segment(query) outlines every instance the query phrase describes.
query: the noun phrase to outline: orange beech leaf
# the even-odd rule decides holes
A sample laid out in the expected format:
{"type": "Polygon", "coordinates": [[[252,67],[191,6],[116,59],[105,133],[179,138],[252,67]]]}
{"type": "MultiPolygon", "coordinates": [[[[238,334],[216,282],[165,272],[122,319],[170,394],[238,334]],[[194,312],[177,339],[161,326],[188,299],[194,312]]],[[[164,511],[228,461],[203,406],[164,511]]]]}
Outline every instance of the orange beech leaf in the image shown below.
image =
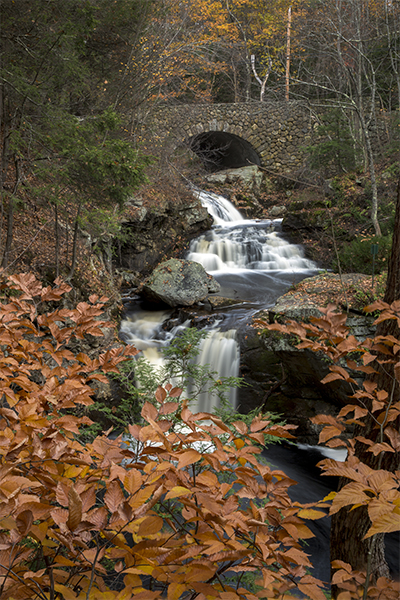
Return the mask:
{"type": "Polygon", "coordinates": [[[298,512],[298,516],[305,519],[312,520],[317,520],[321,518],[326,517],[326,513],[323,512],[318,510],[312,509],[303,509],[298,512]]]}
{"type": "Polygon", "coordinates": [[[400,507],[395,507],[392,512],[382,515],[375,519],[371,527],[366,534],[363,539],[366,539],[376,534],[381,533],[388,533],[398,531],[400,530],[400,507]]]}
{"type": "Polygon", "coordinates": [[[119,510],[119,506],[124,502],[124,496],[120,484],[115,480],[108,483],[107,490],[104,495],[104,500],[105,504],[109,510],[113,513],[119,510]]]}
{"type": "Polygon", "coordinates": [[[376,456],[382,452],[395,452],[395,451],[389,444],[382,442],[384,443],[380,443],[372,444],[367,450],[367,451],[373,453],[374,456],[376,456]]]}
{"type": "Polygon", "coordinates": [[[114,463],[112,463],[110,468],[108,480],[113,481],[114,479],[118,479],[122,482],[124,482],[126,475],[126,470],[124,467],[114,463]]]}
{"type": "Polygon", "coordinates": [[[326,600],[326,597],[322,590],[319,588],[314,584],[305,584],[301,581],[298,585],[299,590],[305,594],[308,599],[313,600],[326,600]]]}
{"type": "Polygon", "coordinates": [[[201,453],[196,450],[186,450],[186,451],[179,455],[178,465],[178,469],[182,469],[187,466],[197,462],[202,459],[201,453]]]}
{"type": "Polygon", "coordinates": [[[143,519],[144,520],[140,523],[138,531],[138,535],[143,535],[147,536],[148,534],[152,535],[156,533],[160,532],[163,526],[163,519],[157,516],[148,516],[143,519]]]}
{"type": "Polygon", "coordinates": [[[71,487],[68,493],[68,517],[67,524],[68,528],[72,531],[78,526],[82,519],[82,502],[81,498],[77,492],[74,487],[71,487]]]}
{"type": "Polygon", "coordinates": [[[247,433],[248,429],[246,424],[242,421],[236,421],[232,423],[233,427],[241,434],[244,435],[247,433]]]}
{"type": "Polygon", "coordinates": [[[356,506],[368,504],[371,499],[365,492],[365,485],[357,482],[352,482],[346,485],[337,493],[335,497],[332,501],[332,505],[330,510],[330,514],[334,514],[342,508],[346,506],[356,506]]]}
{"type": "MultiPolygon", "coordinates": [[[[152,403],[146,402],[143,406],[141,413],[142,417],[145,419],[149,418],[154,421],[156,419],[157,419],[158,412],[156,408],[152,403]]],[[[164,399],[166,396],[165,390],[164,389],[165,394],[164,399]]]]}
{"type": "Polygon", "coordinates": [[[174,398],[179,398],[183,391],[183,389],[178,387],[175,387],[169,391],[169,397],[174,398]]]}
{"type": "Polygon", "coordinates": [[[22,536],[26,536],[30,530],[33,522],[33,516],[31,510],[24,510],[17,515],[16,521],[16,525],[19,532],[22,536]]]}
{"type": "Polygon", "coordinates": [[[264,421],[260,419],[256,418],[258,419],[253,420],[250,426],[250,430],[252,433],[260,431],[261,429],[265,429],[270,423],[270,421],[264,421]]]}
{"type": "Polygon", "coordinates": [[[323,444],[327,441],[334,437],[341,435],[343,431],[343,427],[325,426],[319,435],[319,443],[323,444]]]}
{"type": "Polygon", "coordinates": [[[395,451],[400,452],[400,434],[397,430],[390,426],[386,427],[384,431],[385,435],[389,438],[391,445],[395,451]]]}
{"type": "Polygon", "coordinates": [[[85,595],[87,594],[80,594],[77,596],[73,589],[62,584],[56,583],[54,586],[55,591],[60,593],[65,600],[80,600],[81,597],[82,599],[87,596],[85,595]]]}
{"type": "MultiPolygon", "coordinates": [[[[167,397],[167,393],[163,387],[159,386],[158,387],[155,393],[155,397],[157,401],[161,403],[164,402],[165,398],[167,397]]],[[[156,415],[151,417],[154,419],[155,419],[157,415],[157,411],[155,414],[156,415]]],[[[144,416],[143,413],[142,416],[144,416]]]]}
{"type": "Polygon", "coordinates": [[[143,480],[142,475],[139,470],[134,468],[129,470],[125,477],[123,482],[125,489],[129,494],[133,494],[141,487],[143,480]]]}
{"type": "Polygon", "coordinates": [[[196,480],[197,484],[202,484],[211,487],[215,487],[219,486],[219,484],[218,479],[215,473],[209,470],[205,470],[207,471],[203,471],[196,476],[196,480]]]}
{"type": "Polygon", "coordinates": [[[330,373],[324,377],[321,381],[321,383],[325,383],[323,384],[329,383],[336,380],[344,380],[345,378],[342,374],[336,373],[330,373]]]}
{"type": "Polygon", "coordinates": [[[366,391],[371,394],[377,387],[377,383],[369,380],[367,380],[363,382],[363,386],[366,391]]]}
{"type": "Polygon", "coordinates": [[[179,403],[175,402],[166,402],[160,407],[159,414],[162,415],[170,414],[176,412],[179,407],[179,403]]]}
{"type": "Polygon", "coordinates": [[[391,494],[385,494],[384,497],[380,496],[372,499],[368,505],[368,514],[372,523],[373,523],[380,517],[386,514],[390,514],[394,510],[394,506],[400,506],[400,494],[397,490],[393,490],[391,494]]]}
{"type": "Polygon", "coordinates": [[[169,584],[168,589],[167,596],[168,600],[179,600],[182,594],[186,591],[187,587],[184,583],[174,583],[174,582],[169,584]]]}
{"type": "Polygon", "coordinates": [[[104,506],[102,507],[97,507],[92,510],[86,515],[86,519],[91,523],[99,530],[103,530],[106,524],[108,516],[107,510],[104,506]]]}
{"type": "Polygon", "coordinates": [[[188,489],[182,486],[176,486],[167,492],[167,493],[165,497],[166,500],[180,497],[190,495],[192,492],[188,489]]]}
{"type": "Polygon", "coordinates": [[[379,410],[383,410],[382,409],[385,405],[385,403],[377,400],[373,399],[372,403],[371,412],[373,413],[379,410]]]}

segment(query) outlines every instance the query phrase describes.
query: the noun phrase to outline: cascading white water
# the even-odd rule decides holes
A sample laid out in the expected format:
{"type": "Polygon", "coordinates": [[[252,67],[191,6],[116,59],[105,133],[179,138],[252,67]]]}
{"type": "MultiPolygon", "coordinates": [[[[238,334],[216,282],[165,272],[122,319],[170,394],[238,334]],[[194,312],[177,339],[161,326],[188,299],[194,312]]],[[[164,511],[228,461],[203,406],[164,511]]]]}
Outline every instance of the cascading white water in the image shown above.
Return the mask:
{"type": "MultiPolygon", "coordinates": [[[[163,322],[170,317],[171,311],[140,311],[129,315],[121,322],[120,335],[127,343],[134,345],[149,362],[158,368],[162,367],[163,362],[162,348],[168,345],[177,334],[190,324],[187,322],[173,328],[166,333],[162,328],[163,322]]],[[[208,336],[201,340],[199,347],[200,351],[196,359],[196,364],[204,366],[208,365],[210,370],[217,373],[217,378],[238,376],[240,360],[240,352],[236,337],[236,330],[222,331],[216,325],[209,330],[208,336]]],[[[219,406],[219,397],[215,394],[202,393],[191,404],[192,411],[212,412],[213,408],[219,406]]],[[[232,388],[227,397],[232,406],[236,407],[236,388],[232,388]]],[[[192,390],[188,389],[187,394],[190,398],[192,390]]]]}
{"type": "MultiPolygon", "coordinates": [[[[273,229],[280,221],[255,221],[244,219],[236,208],[224,197],[211,193],[196,190],[195,193],[213,217],[215,223],[212,230],[191,243],[188,259],[201,263],[221,284],[228,279],[230,283],[223,291],[224,295],[233,280],[234,289],[232,293],[237,294],[239,299],[246,300],[245,294],[250,294],[257,298],[257,307],[265,306],[271,289],[286,289],[288,285],[287,277],[295,273],[301,273],[314,268],[314,264],[304,258],[301,248],[286,241],[273,229]],[[283,281],[279,282],[280,273],[285,273],[283,281]]],[[[136,346],[150,362],[157,366],[162,364],[161,348],[167,345],[187,324],[180,325],[167,332],[162,329],[163,322],[170,317],[171,311],[137,311],[129,314],[121,325],[121,335],[128,342],[136,346]]],[[[217,372],[219,377],[237,376],[239,372],[240,352],[235,330],[221,331],[219,322],[208,328],[208,335],[201,343],[197,363],[201,365],[210,365],[211,370],[217,372]]],[[[216,395],[201,394],[192,405],[194,411],[210,412],[217,406],[219,401],[216,395]]],[[[229,398],[232,405],[236,407],[236,389],[232,389],[229,398]]]]}
{"type": "Polygon", "coordinates": [[[274,229],[279,224],[280,220],[269,222],[264,221],[244,220],[240,214],[227,199],[214,194],[199,192],[199,197],[202,203],[213,217],[216,225],[211,231],[191,242],[188,259],[201,263],[208,272],[227,272],[239,269],[247,269],[261,271],[287,271],[296,272],[315,268],[314,263],[305,258],[301,247],[290,243],[282,238],[274,229]]]}
{"type": "Polygon", "coordinates": [[[233,206],[231,202],[222,196],[213,193],[200,190],[194,190],[194,195],[198,197],[203,206],[206,207],[209,213],[213,218],[215,224],[222,224],[226,225],[228,222],[241,221],[243,220],[243,218],[237,209],[233,206]]]}

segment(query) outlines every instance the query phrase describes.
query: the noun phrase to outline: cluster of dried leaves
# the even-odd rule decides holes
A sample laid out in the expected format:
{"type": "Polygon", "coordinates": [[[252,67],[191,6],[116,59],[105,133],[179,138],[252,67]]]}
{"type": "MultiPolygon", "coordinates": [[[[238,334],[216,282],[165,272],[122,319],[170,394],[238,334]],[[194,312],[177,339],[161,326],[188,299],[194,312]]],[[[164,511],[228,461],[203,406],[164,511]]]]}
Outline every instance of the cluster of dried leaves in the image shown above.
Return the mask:
{"type": "Polygon", "coordinates": [[[313,535],[300,516],[304,508],[291,502],[286,491],[293,482],[281,472],[272,470],[257,459],[265,433],[290,438],[290,426],[280,427],[258,418],[249,428],[242,422],[235,423],[236,434],[211,414],[193,414],[175,401],[176,389],[169,385],[157,391],[158,408],[147,403],[141,412],[146,426],[129,425],[131,445],[124,444],[122,437],[113,440],[104,435],[85,445],[78,440],[79,428],[90,420],[74,415],[74,408],[91,404],[90,380],[101,380],[137,351],[130,347],[112,349],[93,360],[81,352],[75,356],[68,347],[72,339],[103,335],[102,328],[109,325],[99,320],[105,298],[91,297],[89,303],[81,303],[73,310],[59,308],[44,313],[44,305],[54,305],[69,288],[59,280],[54,288],[43,288],[32,275],[12,276],[3,286],[3,302],[1,306],[0,357],[2,398],[0,436],[1,471],[0,494],[0,596],[5,599],[94,599],[157,598],[166,593],[169,599],[187,598],[256,599],[260,597],[275,597],[297,587],[314,600],[324,600],[321,584],[305,572],[310,563],[299,542],[313,535]],[[241,576],[248,571],[256,574],[262,584],[262,592],[252,594],[241,585],[241,576]],[[178,410],[186,433],[168,418],[178,410]],[[225,582],[226,573],[237,575],[236,585],[225,582]],[[123,589],[113,589],[116,579],[123,580],[123,589]]]}
{"type": "MultiPolygon", "coordinates": [[[[331,304],[326,309],[320,308],[321,318],[311,318],[309,323],[288,322],[284,324],[269,324],[262,320],[255,321],[256,326],[298,337],[298,349],[309,349],[315,352],[322,352],[331,360],[330,372],[321,382],[328,383],[337,380],[345,381],[351,386],[353,393],[348,404],[341,409],[337,417],[330,415],[320,415],[311,419],[315,424],[322,425],[319,442],[332,448],[347,447],[347,458],[345,462],[326,459],[319,463],[324,474],[345,478],[348,483],[337,492],[333,492],[323,501],[331,500],[330,514],[334,514],[344,507],[352,509],[362,506],[367,507],[370,524],[364,539],[383,533],[400,531],[400,470],[389,471],[382,468],[384,455],[388,453],[397,457],[400,450],[400,435],[398,428],[400,413],[399,391],[400,377],[400,340],[392,335],[380,335],[360,341],[351,333],[346,325],[347,315],[338,313],[336,306],[331,304]],[[375,457],[373,468],[357,457],[356,444],[361,444],[366,454],[370,453],[375,457]],[[389,384],[386,390],[373,380],[378,368],[383,369],[389,384]],[[357,431],[367,431],[366,435],[343,436],[347,428],[357,426],[357,431]],[[358,378],[361,374],[365,379],[360,387],[358,378]]],[[[336,561],[332,568],[337,569],[332,581],[344,590],[338,597],[342,600],[354,598],[398,598],[400,585],[381,577],[376,584],[365,591],[366,574],[356,573],[344,561],[336,561]]],[[[368,312],[380,311],[375,321],[376,326],[385,321],[395,321],[400,328],[400,300],[390,305],[382,301],[378,301],[364,309],[368,312]]]]}
{"type": "MultiPolygon", "coordinates": [[[[291,597],[291,591],[299,590],[311,600],[325,600],[322,584],[306,572],[311,565],[300,543],[313,535],[303,520],[322,517],[327,503],[322,501],[316,508],[291,502],[287,489],[294,483],[282,471],[274,471],[258,459],[265,434],[290,438],[290,426],[277,426],[258,416],[249,427],[242,421],[234,422],[234,433],[219,419],[208,413],[193,414],[183,403],[175,401],[182,391],[169,384],[157,390],[155,404],[146,403],[141,411],[145,425],[129,425],[129,443],[122,436],[112,440],[105,434],[84,445],[79,438],[80,427],[90,419],[74,416],[74,408],[92,404],[90,380],[100,380],[137,352],[133,347],[113,348],[93,360],[81,352],[75,356],[69,348],[72,340],[101,335],[108,324],[100,320],[105,298],[92,297],[72,310],[59,308],[44,310],[58,302],[69,287],[58,280],[54,288],[43,288],[32,275],[18,275],[4,283],[0,319],[0,377],[2,392],[0,431],[0,594],[2,599],[81,600],[150,600],[166,596],[170,599],[229,600],[291,597]],[[242,584],[242,577],[249,572],[261,586],[252,593],[242,584]]],[[[382,531],[380,517],[384,514],[398,514],[398,475],[366,472],[350,458],[341,468],[361,488],[335,497],[331,511],[339,504],[369,502],[373,527],[382,531]]],[[[348,571],[347,565],[338,565],[337,577],[343,583],[344,599],[357,598],[366,576],[348,571]]],[[[382,598],[381,581],[368,598],[382,598]]],[[[323,438],[334,447],[338,429],[323,438]]],[[[387,400],[379,394],[375,408],[380,411],[387,400]]],[[[398,439],[389,433],[384,423],[388,446],[398,439]]],[[[345,372],[336,371],[334,375],[346,377],[345,372]]],[[[326,470],[339,468],[327,463],[326,470]]],[[[339,342],[338,353],[346,352],[339,342]]]]}

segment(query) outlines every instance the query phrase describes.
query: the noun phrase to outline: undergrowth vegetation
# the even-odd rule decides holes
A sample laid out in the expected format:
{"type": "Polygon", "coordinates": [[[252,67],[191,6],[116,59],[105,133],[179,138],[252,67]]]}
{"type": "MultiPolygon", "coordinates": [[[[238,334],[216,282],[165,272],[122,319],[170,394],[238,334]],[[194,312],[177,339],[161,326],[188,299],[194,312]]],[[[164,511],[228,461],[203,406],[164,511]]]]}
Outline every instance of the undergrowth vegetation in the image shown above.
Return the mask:
{"type": "MultiPolygon", "coordinates": [[[[292,426],[276,424],[260,414],[248,424],[239,418],[228,425],[215,414],[190,412],[182,389],[167,382],[156,388],[153,402],[145,401],[141,409],[142,424],[126,424],[129,441],[122,435],[114,439],[107,432],[84,444],[79,438],[81,425],[90,425],[90,419],[74,414],[75,408],[92,406],[90,381],[102,380],[137,353],[131,346],[113,348],[92,359],[82,352],[73,354],[74,340],[100,336],[110,324],[101,320],[106,298],[93,297],[73,309],[58,308],[58,303],[70,287],[59,280],[53,288],[44,288],[32,275],[24,274],[2,282],[3,298],[0,314],[0,358],[2,399],[0,429],[1,470],[0,491],[0,596],[8,600],[78,600],[151,600],[167,596],[169,600],[257,600],[263,598],[295,598],[298,591],[311,600],[325,600],[323,585],[308,572],[312,566],[300,542],[313,536],[304,520],[325,517],[327,507],[333,513],[343,506],[367,505],[371,523],[366,538],[398,528],[400,495],[398,474],[370,469],[354,458],[352,441],[348,443],[349,458],[342,466],[328,459],[323,465],[326,473],[345,475],[351,483],[315,505],[302,505],[291,500],[287,490],[295,483],[282,472],[270,468],[259,457],[266,435],[290,439],[292,426]]],[[[369,383],[354,394],[355,403],[342,410],[337,420],[326,416],[317,421],[326,425],[320,440],[335,448],[342,443],[340,435],[347,423],[362,420],[368,413],[362,402],[370,397],[379,439],[362,440],[376,456],[399,449],[399,437],[392,425],[400,410],[388,393],[369,383]]],[[[297,325],[296,334],[312,349],[325,349],[334,361],[358,351],[361,365],[349,365],[364,372],[370,370],[376,344],[384,345],[399,383],[398,343],[389,338],[368,341],[360,345],[347,333],[343,318],[328,309],[323,318],[302,329],[297,325]]],[[[337,560],[334,580],[342,589],[341,600],[366,597],[395,600],[397,593],[395,585],[382,577],[375,582],[369,573],[354,572],[350,566],[337,560]]],[[[380,304],[381,319],[400,319],[398,302],[391,307],[380,304]]],[[[329,377],[350,380],[346,370],[334,363],[329,377]]]]}

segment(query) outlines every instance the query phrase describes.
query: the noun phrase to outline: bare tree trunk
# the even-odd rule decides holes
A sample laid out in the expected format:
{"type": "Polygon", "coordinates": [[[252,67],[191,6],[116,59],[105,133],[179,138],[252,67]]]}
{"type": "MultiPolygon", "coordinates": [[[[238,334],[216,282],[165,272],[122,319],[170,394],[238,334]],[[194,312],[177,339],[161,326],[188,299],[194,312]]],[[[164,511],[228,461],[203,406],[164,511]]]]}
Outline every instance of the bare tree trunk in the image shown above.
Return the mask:
{"type": "MultiPolygon", "coordinates": [[[[363,121],[363,126],[365,141],[365,145],[367,153],[369,167],[371,186],[372,195],[371,214],[371,219],[375,232],[375,236],[381,236],[381,229],[378,220],[378,193],[376,177],[375,166],[375,159],[370,137],[368,126],[363,121]]],[[[363,119],[362,115],[361,117],[362,121],[363,119]]]]}
{"type": "Polygon", "coordinates": [[[60,254],[60,249],[59,228],[58,209],[57,200],[54,205],[55,221],[55,264],[56,262],[55,269],[55,274],[56,280],[59,276],[60,254]]]}
{"type": "Polygon", "coordinates": [[[13,238],[14,213],[15,209],[15,202],[14,197],[18,189],[20,181],[20,175],[19,158],[16,156],[14,156],[15,174],[15,181],[14,188],[12,194],[9,198],[7,221],[7,229],[4,252],[2,262],[2,267],[5,268],[8,266],[11,249],[13,238]]]}
{"type": "Polygon", "coordinates": [[[254,76],[260,85],[261,86],[260,95],[260,101],[263,102],[265,93],[266,84],[267,82],[272,69],[272,61],[270,57],[269,59],[269,63],[267,72],[263,80],[258,76],[255,65],[255,55],[251,55],[251,64],[254,76]]]}
{"type": "Polygon", "coordinates": [[[291,32],[291,7],[289,7],[288,11],[287,34],[286,58],[286,67],[285,82],[286,80],[285,89],[285,100],[289,102],[289,90],[290,68],[290,56],[291,50],[290,52],[291,32]]]}
{"type": "Polygon", "coordinates": [[[71,280],[74,274],[76,266],[77,258],[77,245],[79,225],[79,219],[82,203],[80,200],[78,207],[75,219],[73,240],[72,243],[72,253],[71,266],[70,271],[66,279],[67,281],[71,280]]]}

